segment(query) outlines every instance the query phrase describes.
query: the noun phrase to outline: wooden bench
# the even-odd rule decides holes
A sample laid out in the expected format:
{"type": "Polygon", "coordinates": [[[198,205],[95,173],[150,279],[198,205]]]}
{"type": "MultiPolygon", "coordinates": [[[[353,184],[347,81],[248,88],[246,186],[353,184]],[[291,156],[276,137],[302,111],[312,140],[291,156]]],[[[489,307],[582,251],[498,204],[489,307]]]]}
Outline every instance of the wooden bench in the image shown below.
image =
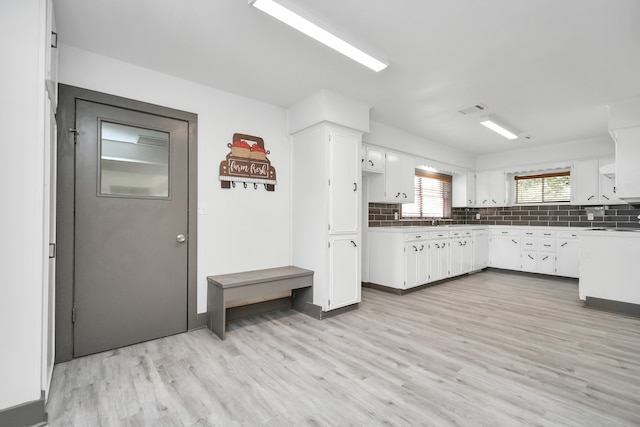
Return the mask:
{"type": "Polygon", "coordinates": [[[296,292],[300,293],[300,299],[306,301],[312,299],[311,291],[313,283],[313,271],[291,266],[251,271],[207,277],[208,287],[208,311],[209,317],[208,328],[223,340],[225,339],[227,308],[229,302],[273,295],[279,292],[292,291],[292,308],[301,311],[302,304],[295,304],[296,292]]]}

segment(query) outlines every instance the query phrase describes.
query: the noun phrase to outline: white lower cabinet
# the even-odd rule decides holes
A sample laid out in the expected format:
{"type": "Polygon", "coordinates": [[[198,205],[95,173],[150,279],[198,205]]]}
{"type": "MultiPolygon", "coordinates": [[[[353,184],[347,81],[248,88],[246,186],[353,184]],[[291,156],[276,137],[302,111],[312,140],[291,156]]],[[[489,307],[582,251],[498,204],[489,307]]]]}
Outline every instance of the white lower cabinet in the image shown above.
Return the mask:
{"type": "MultiPolygon", "coordinates": [[[[397,289],[407,289],[451,277],[467,273],[476,269],[474,265],[473,234],[472,230],[463,230],[451,232],[445,231],[433,231],[423,230],[410,232],[395,227],[391,228],[368,229],[369,282],[380,285],[397,289]]],[[[486,268],[486,261],[484,266],[477,269],[486,268]]],[[[488,249],[487,243],[484,249],[488,249]]]]}
{"type": "Polygon", "coordinates": [[[488,266],[489,254],[489,233],[487,229],[480,230],[473,230],[473,263],[472,270],[479,270],[484,268],[488,266]]]}
{"type": "Polygon", "coordinates": [[[431,239],[429,243],[429,265],[430,281],[437,281],[449,277],[449,261],[450,257],[449,250],[450,245],[448,233],[434,232],[436,233],[431,233],[431,239]]]}
{"type": "Polygon", "coordinates": [[[329,276],[330,274],[327,310],[331,310],[360,302],[361,292],[361,286],[353,286],[353,283],[360,283],[360,270],[358,246],[358,235],[342,235],[329,238],[329,276]]]}
{"type": "Polygon", "coordinates": [[[566,232],[559,232],[556,244],[556,256],[557,260],[556,265],[556,275],[575,278],[579,278],[580,252],[580,242],[578,232],[566,232]]]}
{"type": "Polygon", "coordinates": [[[495,229],[491,231],[489,250],[489,266],[497,268],[516,270],[521,270],[521,263],[520,236],[518,230],[506,229],[495,229]]]}
{"type": "Polygon", "coordinates": [[[487,267],[577,278],[579,267],[579,239],[577,230],[558,231],[558,229],[528,228],[514,226],[488,229],[453,227],[446,231],[431,231],[426,227],[418,232],[415,228],[409,232],[400,227],[372,229],[368,231],[369,282],[397,289],[407,289],[440,280],[461,275],[487,267]]]}
{"type": "Polygon", "coordinates": [[[429,282],[429,263],[428,242],[425,240],[419,240],[406,243],[404,251],[405,263],[405,273],[404,288],[410,288],[429,282]]]}
{"type": "Polygon", "coordinates": [[[450,276],[455,276],[467,273],[473,270],[473,231],[470,230],[451,232],[450,247],[450,276]]]}

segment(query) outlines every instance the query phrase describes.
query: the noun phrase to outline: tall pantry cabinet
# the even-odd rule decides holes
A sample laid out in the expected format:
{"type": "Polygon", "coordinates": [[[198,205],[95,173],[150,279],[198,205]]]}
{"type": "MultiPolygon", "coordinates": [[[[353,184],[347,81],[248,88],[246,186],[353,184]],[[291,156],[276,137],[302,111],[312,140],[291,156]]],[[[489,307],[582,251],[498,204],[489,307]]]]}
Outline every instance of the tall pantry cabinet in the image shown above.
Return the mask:
{"type": "Polygon", "coordinates": [[[322,307],[322,311],[328,311],[360,302],[360,227],[361,183],[360,166],[361,134],[331,124],[319,124],[294,135],[292,144],[293,230],[293,265],[314,270],[314,304],[322,307]]]}
{"type": "MultiPolygon", "coordinates": [[[[361,298],[361,167],[362,131],[354,128],[359,124],[340,118],[341,123],[324,120],[309,120],[317,122],[307,126],[309,119],[300,127],[301,118],[309,115],[309,105],[307,100],[306,109],[290,109],[290,130],[292,134],[292,265],[315,271],[311,309],[304,310],[310,314],[320,318],[352,308],[357,308],[361,298]]],[[[337,95],[323,92],[310,100],[312,108],[315,103],[322,104],[320,118],[324,118],[327,110],[334,111],[332,107],[336,101],[345,101],[337,95]]],[[[368,107],[366,107],[366,123],[368,127],[368,107]]]]}

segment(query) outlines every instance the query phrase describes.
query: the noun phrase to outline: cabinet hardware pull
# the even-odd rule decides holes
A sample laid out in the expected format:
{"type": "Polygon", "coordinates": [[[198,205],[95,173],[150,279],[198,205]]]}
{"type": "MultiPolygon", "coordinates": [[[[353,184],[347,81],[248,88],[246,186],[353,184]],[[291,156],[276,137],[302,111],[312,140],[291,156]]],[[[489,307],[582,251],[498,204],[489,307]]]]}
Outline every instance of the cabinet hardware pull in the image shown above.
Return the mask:
{"type": "Polygon", "coordinates": [[[593,195],[589,197],[588,196],[587,200],[590,200],[596,196],[593,195]]]}
{"type": "Polygon", "coordinates": [[[374,164],[372,160],[369,160],[370,165],[371,165],[373,168],[374,164]]]}
{"type": "Polygon", "coordinates": [[[354,183],[354,189],[353,190],[354,192],[357,191],[357,183],[354,183]]]}
{"type": "Polygon", "coordinates": [[[418,250],[416,246],[414,245],[412,245],[415,253],[416,252],[418,251],[418,250]]]}
{"type": "Polygon", "coordinates": [[[547,256],[543,257],[543,260],[545,260],[549,258],[550,257],[547,256]]]}
{"type": "Polygon", "coordinates": [[[512,242],[516,244],[518,243],[516,240],[512,239],[511,240],[512,242]]]}
{"type": "Polygon", "coordinates": [[[407,198],[407,194],[406,193],[402,193],[404,198],[406,199],[407,198]]]}
{"type": "Polygon", "coordinates": [[[394,197],[398,198],[399,197],[401,193],[396,193],[398,194],[394,197]]]}
{"type": "Polygon", "coordinates": [[[351,242],[353,245],[353,247],[357,247],[357,245],[352,239],[351,242]]]}
{"type": "Polygon", "coordinates": [[[567,242],[565,242],[561,244],[561,247],[563,247],[569,243],[567,242]]]}
{"type": "Polygon", "coordinates": [[[602,195],[603,198],[607,200],[609,200],[609,199],[606,195],[602,195]]]}
{"type": "Polygon", "coordinates": [[[527,256],[531,259],[535,259],[530,255],[527,256]]]}
{"type": "Polygon", "coordinates": [[[422,251],[423,251],[424,247],[424,245],[421,245],[419,250],[422,251]]]}

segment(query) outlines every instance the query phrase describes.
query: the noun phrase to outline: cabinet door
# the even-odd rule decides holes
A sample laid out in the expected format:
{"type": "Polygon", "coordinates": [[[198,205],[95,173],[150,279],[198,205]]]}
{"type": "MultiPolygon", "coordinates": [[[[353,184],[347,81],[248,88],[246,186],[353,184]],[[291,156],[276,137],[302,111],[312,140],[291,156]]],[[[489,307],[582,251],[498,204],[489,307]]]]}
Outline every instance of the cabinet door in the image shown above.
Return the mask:
{"type": "Polygon", "coordinates": [[[536,252],[530,251],[522,251],[521,260],[521,267],[522,271],[533,272],[537,272],[538,255],[536,252]]]}
{"type": "Polygon", "coordinates": [[[450,276],[456,276],[462,274],[462,261],[463,243],[463,239],[457,238],[450,240],[450,276]]]}
{"type": "Polygon", "coordinates": [[[505,175],[504,171],[498,170],[500,171],[491,171],[489,174],[489,204],[492,206],[502,206],[506,205],[506,182],[505,175]]]}
{"type": "Polygon", "coordinates": [[[358,215],[360,184],[359,160],[360,142],[358,137],[344,133],[332,131],[330,135],[330,156],[329,209],[330,233],[351,233],[358,232],[358,215]]]}
{"type": "Polygon", "coordinates": [[[478,172],[476,175],[476,185],[475,189],[476,197],[476,205],[480,207],[486,207],[491,205],[490,202],[491,195],[490,186],[491,182],[490,177],[490,172],[478,172]]]}
{"type": "Polygon", "coordinates": [[[521,270],[521,261],[520,238],[515,236],[492,236],[490,240],[490,265],[493,267],[514,270],[521,270]]]}
{"type": "Polygon", "coordinates": [[[414,162],[412,158],[395,153],[387,152],[385,160],[385,189],[386,199],[390,201],[395,201],[399,203],[410,203],[414,202],[415,170],[414,162]]]}
{"type": "Polygon", "coordinates": [[[334,237],[330,239],[329,258],[330,278],[327,307],[327,311],[360,302],[361,288],[360,277],[358,240],[356,235],[334,237]]]}
{"type": "Polygon", "coordinates": [[[579,277],[579,239],[558,239],[557,252],[557,259],[556,274],[561,276],[577,278],[579,277]]]}
{"type": "Polygon", "coordinates": [[[463,240],[461,255],[461,273],[463,274],[472,271],[473,267],[473,241],[471,237],[468,237],[463,240]]]}
{"type": "Polygon", "coordinates": [[[546,253],[542,252],[538,253],[538,257],[537,272],[545,274],[556,274],[555,261],[555,253],[546,253]]]}
{"type": "Polygon", "coordinates": [[[376,148],[366,146],[364,152],[365,150],[365,155],[363,165],[363,169],[367,171],[381,173],[385,171],[385,154],[383,150],[376,148]]]}
{"type": "Polygon", "coordinates": [[[571,180],[572,200],[574,203],[589,204],[595,204],[599,203],[598,196],[599,172],[598,159],[579,161],[574,163],[571,175],[571,180]]]}
{"type": "Polygon", "coordinates": [[[435,281],[448,277],[449,269],[449,248],[448,241],[443,240],[429,242],[429,281],[435,281]]]}
{"type": "Polygon", "coordinates": [[[464,207],[475,206],[475,174],[470,172],[465,174],[454,174],[452,178],[452,207],[464,207]]]}
{"type": "Polygon", "coordinates": [[[417,284],[419,285],[427,283],[429,280],[429,261],[428,242],[424,241],[419,241],[417,246],[418,250],[417,255],[417,268],[418,266],[417,284]]]}
{"type": "Polygon", "coordinates": [[[416,286],[418,283],[418,255],[419,251],[418,246],[416,242],[406,243],[404,251],[405,253],[405,289],[416,286]]]}
{"type": "Polygon", "coordinates": [[[618,198],[640,199],[640,169],[638,166],[638,159],[640,159],[640,126],[636,126],[623,129],[619,129],[615,130],[616,142],[616,193],[618,198]]]}
{"type": "MultiPolygon", "coordinates": [[[[599,195],[601,203],[606,204],[621,203],[621,200],[617,197],[615,183],[615,177],[610,177],[605,175],[599,174],[599,188],[600,190],[599,195]]],[[[603,158],[599,160],[599,168],[602,168],[604,166],[612,164],[616,161],[612,156],[611,158],[603,158]]]]}
{"type": "Polygon", "coordinates": [[[473,270],[477,270],[485,268],[488,264],[489,246],[489,238],[488,233],[485,229],[480,231],[474,231],[473,240],[473,270]]]}

